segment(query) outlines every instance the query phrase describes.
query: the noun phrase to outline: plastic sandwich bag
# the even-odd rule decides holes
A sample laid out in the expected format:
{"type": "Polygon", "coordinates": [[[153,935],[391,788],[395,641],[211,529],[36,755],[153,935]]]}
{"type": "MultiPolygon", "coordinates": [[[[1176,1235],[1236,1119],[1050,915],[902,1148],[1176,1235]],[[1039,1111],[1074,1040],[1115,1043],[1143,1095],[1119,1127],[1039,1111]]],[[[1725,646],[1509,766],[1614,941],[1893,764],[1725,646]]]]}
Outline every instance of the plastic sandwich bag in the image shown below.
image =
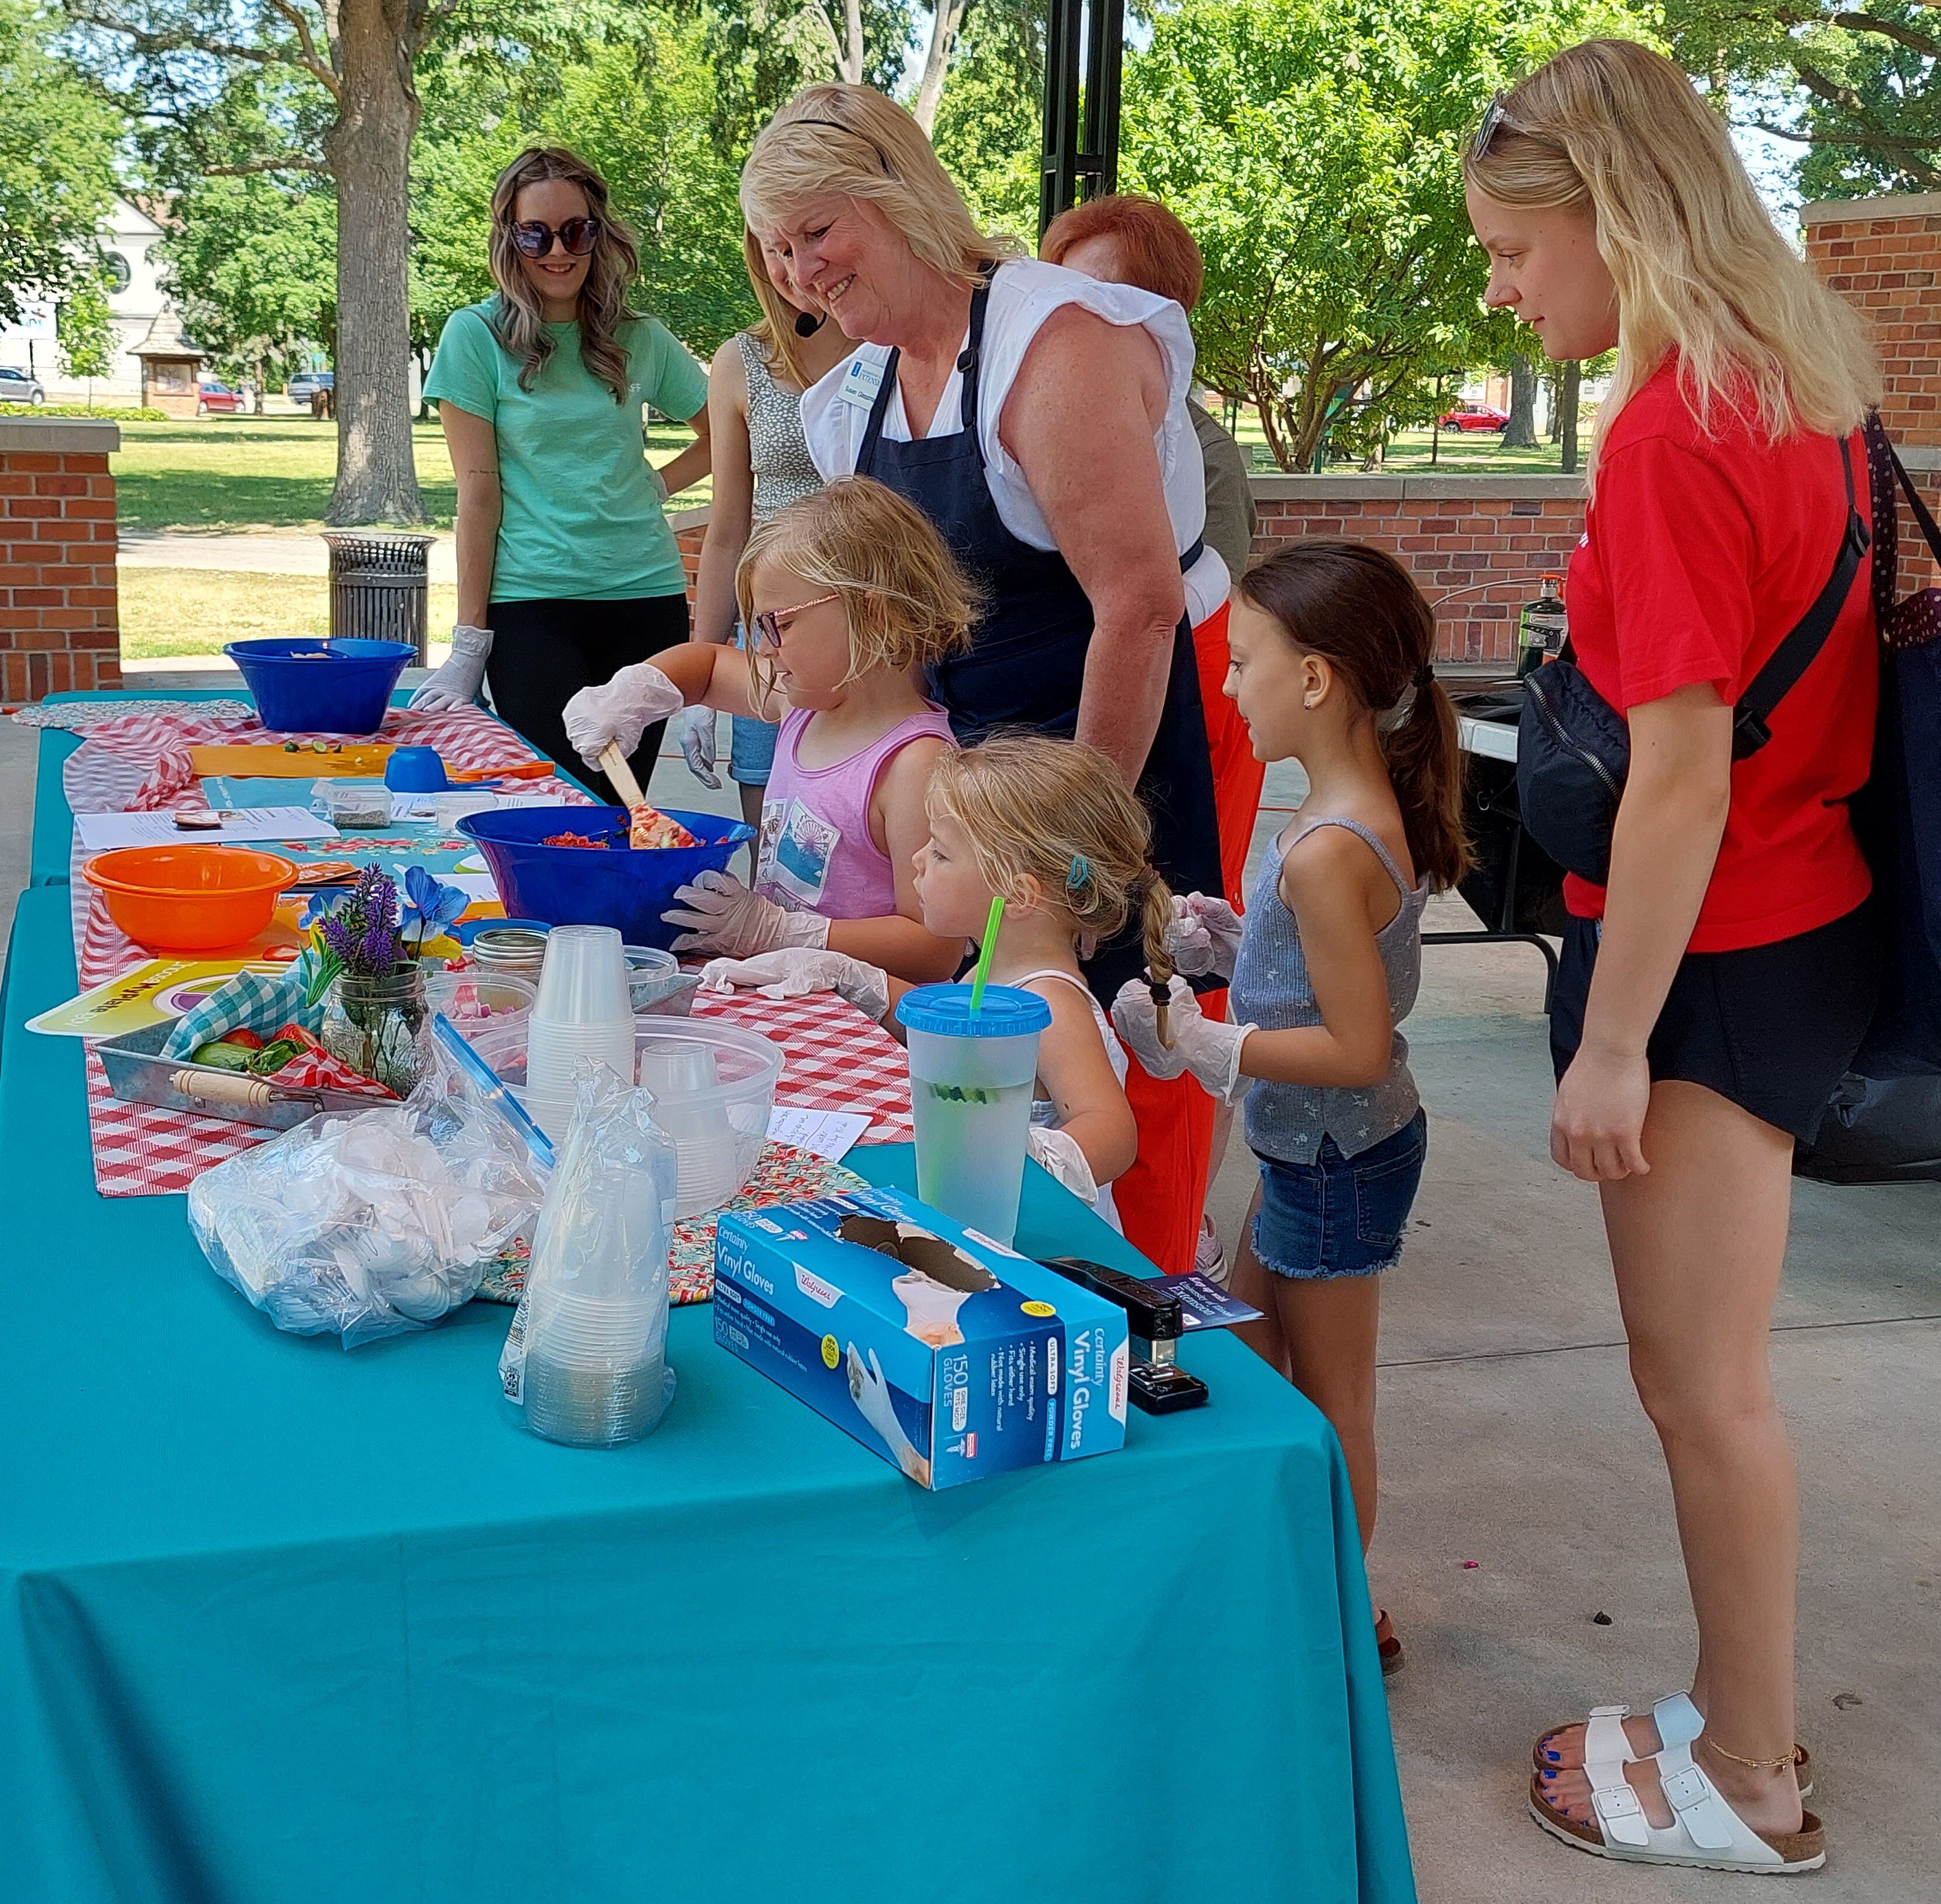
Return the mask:
{"type": "Polygon", "coordinates": [[[523,1410],[524,1425],[543,1437],[575,1446],[615,1446],[645,1435],[660,1422],[676,1383],[665,1357],[669,1300],[669,1250],[678,1169],[674,1146],[652,1121],[653,1094],[623,1082],[608,1067],[582,1063],[570,1126],[559,1153],[533,1241],[526,1284],[499,1367],[505,1396],[523,1410]]]}
{"type": "Polygon", "coordinates": [[[207,1171],[191,1186],[188,1208],[191,1229],[214,1269],[280,1328],[295,1333],[338,1333],[346,1346],[426,1326],[472,1298],[488,1267],[531,1235],[546,1191],[546,1172],[503,1113],[486,1101],[473,1082],[439,1051],[409,1099],[357,1113],[321,1115],[207,1171]]]}

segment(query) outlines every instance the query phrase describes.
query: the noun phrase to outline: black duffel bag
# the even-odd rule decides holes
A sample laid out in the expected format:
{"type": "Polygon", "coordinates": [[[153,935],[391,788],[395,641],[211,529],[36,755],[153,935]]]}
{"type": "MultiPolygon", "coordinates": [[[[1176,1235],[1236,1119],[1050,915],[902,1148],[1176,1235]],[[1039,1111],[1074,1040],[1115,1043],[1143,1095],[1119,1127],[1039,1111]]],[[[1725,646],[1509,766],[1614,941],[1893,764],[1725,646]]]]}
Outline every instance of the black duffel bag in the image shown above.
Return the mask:
{"type": "MultiPolygon", "coordinates": [[[[1613,826],[1629,768],[1628,726],[1576,666],[1567,642],[1563,654],[1527,676],[1518,732],[1518,790],[1522,825],[1552,860],[1594,884],[1607,882],[1613,826]]],[[[1742,760],[1766,745],[1770,715],[1816,657],[1839,617],[1872,535],[1857,508],[1851,458],[1843,442],[1837,445],[1846,490],[1848,521],[1829,579],[1805,615],[1751,681],[1734,709],[1733,758],[1742,760]]]]}

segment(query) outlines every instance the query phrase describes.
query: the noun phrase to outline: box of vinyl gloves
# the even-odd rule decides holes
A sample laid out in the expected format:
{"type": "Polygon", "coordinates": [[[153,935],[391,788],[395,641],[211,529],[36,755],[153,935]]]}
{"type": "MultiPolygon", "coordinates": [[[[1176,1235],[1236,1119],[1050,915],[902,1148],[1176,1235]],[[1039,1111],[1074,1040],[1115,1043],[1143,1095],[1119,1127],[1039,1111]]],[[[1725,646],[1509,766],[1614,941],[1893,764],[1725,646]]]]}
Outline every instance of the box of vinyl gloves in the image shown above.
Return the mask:
{"type": "Polygon", "coordinates": [[[1129,1351],[1125,1312],[1034,1262],[1002,1248],[897,1190],[870,1189],[766,1209],[724,1213],[717,1227],[715,1339],[924,1486],[938,1489],[1019,1467],[1110,1452],[1123,1445],[1129,1351]]]}

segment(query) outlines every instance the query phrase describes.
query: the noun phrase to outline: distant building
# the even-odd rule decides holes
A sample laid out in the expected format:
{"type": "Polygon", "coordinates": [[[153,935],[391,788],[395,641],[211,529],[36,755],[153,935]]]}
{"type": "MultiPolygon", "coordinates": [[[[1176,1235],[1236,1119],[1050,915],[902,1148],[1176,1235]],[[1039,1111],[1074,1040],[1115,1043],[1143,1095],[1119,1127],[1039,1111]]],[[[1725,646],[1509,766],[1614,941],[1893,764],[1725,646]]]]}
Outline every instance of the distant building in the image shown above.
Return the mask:
{"type": "Polygon", "coordinates": [[[46,388],[49,402],[84,401],[133,406],[142,401],[142,365],[132,353],[148,340],[158,320],[173,308],[159,286],[159,262],[151,249],[164,234],[163,226],[132,202],[118,197],[99,234],[103,259],[109,271],[110,314],[117,334],[109,376],[90,381],[69,378],[62,372],[54,330],[53,302],[33,300],[25,324],[0,327],[0,363],[30,369],[46,388]]]}

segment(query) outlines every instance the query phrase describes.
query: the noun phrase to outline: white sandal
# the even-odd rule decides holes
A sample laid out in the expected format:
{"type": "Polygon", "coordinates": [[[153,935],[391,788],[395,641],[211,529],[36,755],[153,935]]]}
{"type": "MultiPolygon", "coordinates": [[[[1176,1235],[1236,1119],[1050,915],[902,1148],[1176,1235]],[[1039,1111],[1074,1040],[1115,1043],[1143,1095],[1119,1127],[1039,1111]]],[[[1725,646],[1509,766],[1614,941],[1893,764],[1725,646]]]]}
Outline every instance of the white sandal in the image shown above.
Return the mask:
{"type": "MultiPolygon", "coordinates": [[[[1819,1869],[1826,1859],[1823,1827],[1817,1816],[1805,1812],[1799,1832],[1769,1837],[1745,1825],[1692,1756],[1689,1741],[1667,1745],[1652,1757],[1674,1823],[1662,1829],[1650,1824],[1638,1793],[1625,1776],[1626,1756],[1593,1757],[1588,1731],[1584,1771],[1591,1786],[1594,1822],[1582,1823],[1560,1814],[1548,1803],[1537,1774],[1531,1777],[1529,1809],[1534,1820],[1549,1835],[1573,1847],[1612,1860],[1771,1875],[1793,1875],[1819,1869]]],[[[1604,1719],[1622,1734],[1621,1708],[1600,1708],[1591,1721],[1604,1719]]],[[[1597,1745],[1610,1746],[1609,1729],[1598,1730],[1597,1745]]]]}
{"type": "MultiPolygon", "coordinates": [[[[1594,1708],[1585,1725],[1585,1763],[1617,1759],[1628,1764],[1650,1755],[1632,1752],[1622,1722],[1631,1714],[1629,1707],[1620,1705],[1594,1708]]],[[[1652,1720],[1660,1737],[1661,1747],[1695,1743],[1703,1731],[1704,1720],[1687,1693],[1682,1691],[1657,1700],[1651,1709],[1652,1720]]],[[[1801,1799],[1811,1797],[1814,1788],[1811,1758],[1804,1746],[1795,1745],[1795,1767],[1801,1799]]],[[[1532,1749],[1533,1768],[1539,1771],[1557,1769],[1544,1758],[1545,1746],[1565,1726],[1557,1726],[1541,1735],[1532,1749]]]]}

